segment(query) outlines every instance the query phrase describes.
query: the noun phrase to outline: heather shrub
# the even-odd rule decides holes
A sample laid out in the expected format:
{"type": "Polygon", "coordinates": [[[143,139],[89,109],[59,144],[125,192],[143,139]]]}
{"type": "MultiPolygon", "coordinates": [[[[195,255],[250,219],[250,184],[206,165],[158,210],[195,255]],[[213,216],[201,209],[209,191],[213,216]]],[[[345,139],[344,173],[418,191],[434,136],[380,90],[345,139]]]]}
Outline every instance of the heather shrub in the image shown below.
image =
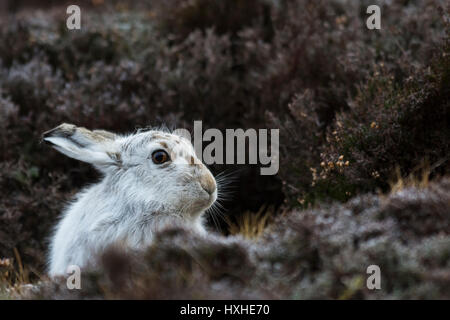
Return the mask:
{"type": "Polygon", "coordinates": [[[359,196],[344,204],[337,203],[303,211],[293,210],[279,217],[258,240],[247,240],[239,236],[216,236],[200,237],[181,227],[171,227],[158,233],[154,243],[143,254],[124,252],[118,247],[112,248],[102,258],[102,271],[83,275],[84,290],[64,290],[65,282],[46,283],[30,297],[37,298],[92,298],[99,297],[145,299],[261,298],[318,299],[322,298],[359,299],[402,298],[415,299],[448,298],[448,277],[450,232],[448,178],[422,189],[412,187],[384,196],[369,195],[359,196]],[[379,265],[382,276],[382,290],[368,290],[365,283],[367,276],[366,269],[371,264],[379,265]],[[424,222],[419,219],[403,219],[398,212],[408,212],[415,208],[415,216],[441,219],[439,223],[425,232],[417,227],[424,222]]]}

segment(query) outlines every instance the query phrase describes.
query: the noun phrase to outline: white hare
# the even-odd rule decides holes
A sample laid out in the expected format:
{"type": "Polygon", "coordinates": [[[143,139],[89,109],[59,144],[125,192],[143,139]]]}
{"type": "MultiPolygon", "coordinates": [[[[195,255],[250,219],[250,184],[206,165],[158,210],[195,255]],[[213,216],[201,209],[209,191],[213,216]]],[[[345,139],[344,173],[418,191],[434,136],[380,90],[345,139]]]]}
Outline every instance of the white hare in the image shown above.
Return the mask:
{"type": "Polygon", "coordinates": [[[212,174],[197,158],[190,141],[180,135],[156,130],[144,131],[129,135],[118,135],[102,130],[89,130],[69,124],[63,124],[43,134],[44,140],[65,155],[94,165],[103,175],[102,180],[79,193],[75,200],[66,210],[56,228],[51,244],[49,262],[49,276],[65,275],[68,265],[76,265],[82,268],[94,264],[102,250],[110,244],[119,243],[133,249],[140,249],[151,243],[155,229],[178,220],[200,232],[205,232],[202,215],[217,199],[216,181],[212,174]]]}

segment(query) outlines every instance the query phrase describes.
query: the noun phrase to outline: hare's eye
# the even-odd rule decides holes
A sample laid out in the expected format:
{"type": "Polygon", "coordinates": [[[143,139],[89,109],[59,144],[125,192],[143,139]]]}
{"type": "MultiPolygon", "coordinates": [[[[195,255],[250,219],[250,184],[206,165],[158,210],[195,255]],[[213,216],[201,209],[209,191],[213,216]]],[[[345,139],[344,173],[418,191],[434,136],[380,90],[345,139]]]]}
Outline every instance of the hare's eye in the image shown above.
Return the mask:
{"type": "Polygon", "coordinates": [[[168,161],[169,160],[169,156],[166,151],[162,150],[157,150],[152,153],[152,161],[156,164],[162,164],[168,161]]]}

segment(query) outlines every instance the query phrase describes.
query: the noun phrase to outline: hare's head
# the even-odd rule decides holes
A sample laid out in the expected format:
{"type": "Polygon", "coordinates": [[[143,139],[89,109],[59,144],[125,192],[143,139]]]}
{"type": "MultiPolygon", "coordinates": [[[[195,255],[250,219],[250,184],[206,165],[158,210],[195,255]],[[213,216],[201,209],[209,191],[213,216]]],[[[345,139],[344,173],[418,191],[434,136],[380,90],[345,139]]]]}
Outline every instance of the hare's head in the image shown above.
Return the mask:
{"type": "Polygon", "coordinates": [[[78,160],[90,163],[103,173],[105,188],[115,197],[124,196],[129,204],[135,202],[148,204],[162,213],[180,214],[186,217],[197,217],[214,203],[217,198],[217,190],[215,178],[202,162],[196,157],[194,149],[190,141],[180,135],[156,130],[143,131],[129,135],[118,135],[102,130],[89,130],[69,124],[63,124],[43,134],[44,140],[65,155],[78,160]]]}

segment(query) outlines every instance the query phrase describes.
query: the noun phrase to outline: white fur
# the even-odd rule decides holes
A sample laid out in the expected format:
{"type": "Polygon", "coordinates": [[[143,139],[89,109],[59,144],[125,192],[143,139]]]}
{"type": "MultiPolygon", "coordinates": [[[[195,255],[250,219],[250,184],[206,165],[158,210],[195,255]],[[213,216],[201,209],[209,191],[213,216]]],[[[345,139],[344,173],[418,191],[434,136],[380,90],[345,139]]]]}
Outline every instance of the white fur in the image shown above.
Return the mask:
{"type": "Polygon", "coordinates": [[[104,174],[101,181],[85,189],[77,195],[76,199],[64,212],[62,218],[56,227],[51,244],[49,260],[49,274],[53,276],[66,274],[66,268],[70,265],[76,265],[80,267],[94,266],[103,249],[112,244],[119,244],[134,249],[140,249],[150,244],[155,230],[165,225],[179,221],[199,232],[205,232],[202,217],[203,212],[213,204],[217,197],[217,190],[215,180],[209,170],[195,157],[195,153],[190,141],[170,133],[158,131],[147,131],[125,136],[112,135],[106,138],[95,131],[64,124],[44,134],[44,140],[52,144],[54,148],[70,157],[92,164],[104,174]],[[151,156],[154,151],[160,149],[166,150],[172,160],[164,166],[153,163],[151,156]],[[205,189],[205,181],[210,181],[209,187],[205,189]],[[189,162],[194,158],[196,165],[189,162]]]}

